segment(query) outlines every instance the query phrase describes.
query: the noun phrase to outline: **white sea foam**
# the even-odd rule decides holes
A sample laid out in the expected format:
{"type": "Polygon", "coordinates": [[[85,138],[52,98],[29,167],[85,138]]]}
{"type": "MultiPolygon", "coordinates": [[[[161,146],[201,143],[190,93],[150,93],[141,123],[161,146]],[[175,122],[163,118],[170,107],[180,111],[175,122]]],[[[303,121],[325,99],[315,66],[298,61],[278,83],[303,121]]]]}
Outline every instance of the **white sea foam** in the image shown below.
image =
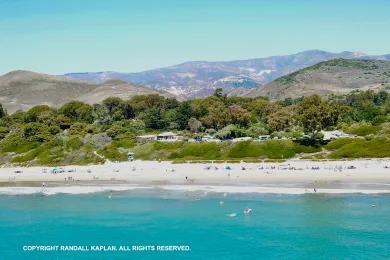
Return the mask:
{"type": "Polygon", "coordinates": [[[41,194],[45,195],[66,194],[88,194],[93,193],[108,192],[112,191],[116,192],[125,191],[136,189],[143,189],[151,187],[133,186],[122,186],[118,185],[116,186],[68,186],[46,187],[0,187],[0,195],[18,195],[41,194]]]}
{"type": "Polygon", "coordinates": [[[366,194],[377,194],[390,193],[390,190],[376,189],[319,189],[317,188],[315,192],[314,189],[308,188],[302,188],[280,187],[272,187],[250,186],[221,186],[199,185],[168,185],[166,186],[162,186],[163,189],[182,191],[201,191],[219,193],[238,193],[236,194],[245,193],[278,194],[299,194],[316,193],[337,194],[351,194],[355,193],[366,194]]]}
{"type": "Polygon", "coordinates": [[[266,194],[305,194],[314,193],[337,194],[383,194],[390,193],[390,190],[382,189],[329,189],[323,189],[317,188],[316,192],[311,188],[279,187],[242,186],[196,185],[171,185],[149,186],[127,185],[112,185],[110,186],[68,186],[46,187],[0,187],[0,195],[20,195],[41,194],[45,195],[66,194],[85,194],[107,192],[117,192],[134,190],[139,189],[145,190],[158,188],[158,189],[170,191],[191,192],[203,192],[206,196],[208,193],[239,194],[251,193],[266,194]]]}

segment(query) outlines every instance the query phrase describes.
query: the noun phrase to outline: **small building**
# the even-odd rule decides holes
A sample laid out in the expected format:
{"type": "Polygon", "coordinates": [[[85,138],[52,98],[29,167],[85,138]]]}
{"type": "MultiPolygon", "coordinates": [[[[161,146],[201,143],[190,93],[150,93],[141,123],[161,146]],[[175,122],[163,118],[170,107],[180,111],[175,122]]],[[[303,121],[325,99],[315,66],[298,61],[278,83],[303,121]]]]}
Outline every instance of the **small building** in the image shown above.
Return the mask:
{"type": "Polygon", "coordinates": [[[221,140],[212,136],[208,135],[204,135],[206,136],[202,136],[201,139],[202,142],[221,142],[221,140]]]}
{"type": "Polygon", "coordinates": [[[156,139],[157,141],[166,142],[171,142],[182,141],[183,139],[183,137],[181,136],[179,136],[171,132],[165,132],[158,135],[157,135],[156,139]]]}
{"type": "Polygon", "coordinates": [[[258,138],[259,141],[265,141],[271,139],[270,135],[260,135],[258,138]]]}
{"type": "Polygon", "coordinates": [[[249,141],[253,139],[252,137],[238,137],[240,138],[235,138],[230,141],[234,142],[249,141]]]}
{"type": "Polygon", "coordinates": [[[140,135],[142,136],[137,136],[137,141],[140,142],[156,141],[157,139],[157,135],[140,135]]]}
{"type": "Polygon", "coordinates": [[[324,141],[329,141],[340,138],[354,138],[355,136],[348,134],[347,134],[342,131],[338,130],[333,130],[335,131],[321,131],[324,137],[323,138],[324,141]]]}

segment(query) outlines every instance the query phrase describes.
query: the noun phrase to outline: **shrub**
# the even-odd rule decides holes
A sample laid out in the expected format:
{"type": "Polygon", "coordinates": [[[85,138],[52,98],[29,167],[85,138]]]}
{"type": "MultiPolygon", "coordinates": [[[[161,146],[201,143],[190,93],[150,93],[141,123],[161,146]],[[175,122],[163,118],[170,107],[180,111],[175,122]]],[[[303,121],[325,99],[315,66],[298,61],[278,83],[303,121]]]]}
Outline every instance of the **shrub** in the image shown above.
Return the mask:
{"type": "Polygon", "coordinates": [[[37,157],[39,166],[40,165],[62,165],[65,159],[65,155],[64,150],[62,147],[52,147],[43,150],[39,153],[37,157]]]}
{"type": "Polygon", "coordinates": [[[383,137],[378,137],[371,140],[356,139],[351,142],[344,145],[330,154],[330,157],[335,159],[342,158],[377,158],[390,157],[390,139],[383,137]]]}
{"type": "Polygon", "coordinates": [[[92,135],[88,134],[84,137],[84,143],[86,143],[88,144],[95,149],[102,149],[105,145],[109,144],[112,140],[106,133],[100,133],[92,135]]]}
{"type": "Polygon", "coordinates": [[[98,153],[108,159],[116,161],[123,161],[127,160],[127,154],[126,152],[122,152],[117,148],[112,145],[109,145],[98,151],[98,153]]]}
{"type": "Polygon", "coordinates": [[[182,150],[178,155],[179,158],[193,158],[206,159],[210,159],[210,160],[218,158],[220,155],[219,148],[217,144],[215,143],[187,143],[182,150]]]}
{"type": "Polygon", "coordinates": [[[183,146],[183,142],[172,142],[168,143],[162,142],[154,142],[153,145],[154,145],[154,149],[159,150],[175,150],[181,148],[183,146]]]}
{"type": "Polygon", "coordinates": [[[32,122],[34,123],[27,123],[23,128],[23,137],[30,141],[34,141],[41,142],[50,141],[52,138],[50,131],[49,133],[49,128],[47,125],[40,123],[32,122]]]}
{"type": "Polygon", "coordinates": [[[80,149],[83,145],[83,143],[82,139],[78,136],[70,136],[67,141],[66,144],[66,148],[69,150],[75,150],[80,149]]]}
{"type": "Polygon", "coordinates": [[[84,136],[87,132],[87,124],[78,122],[77,122],[70,126],[70,128],[68,130],[68,134],[71,135],[75,135],[84,136]]]}
{"type": "Polygon", "coordinates": [[[142,120],[135,119],[127,121],[126,126],[130,132],[138,133],[144,130],[146,126],[145,127],[145,123],[142,120]]]}
{"type": "Polygon", "coordinates": [[[264,142],[239,142],[235,144],[230,150],[227,155],[230,158],[239,158],[256,157],[260,157],[274,159],[284,159],[293,157],[295,154],[295,150],[294,152],[295,145],[293,142],[284,140],[271,140],[264,142]]]}
{"type": "Polygon", "coordinates": [[[43,151],[42,147],[38,147],[38,148],[33,149],[21,155],[16,156],[12,158],[11,162],[16,163],[21,163],[31,161],[35,159],[37,155],[43,151]]]}
{"type": "Polygon", "coordinates": [[[229,125],[216,132],[215,136],[220,139],[227,139],[240,137],[245,135],[245,131],[243,129],[239,128],[235,125],[229,125]]]}
{"type": "Polygon", "coordinates": [[[4,137],[7,135],[9,131],[7,127],[0,126],[0,139],[6,138],[4,137]]]}
{"type": "Polygon", "coordinates": [[[126,129],[122,126],[117,124],[113,124],[107,131],[107,135],[112,138],[115,138],[122,134],[126,132],[126,129]]]}
{"type": "Polygon", "coordinates": [[[111,144],[116,147],[129,148],[130,148],[134,147],[135,143],[134,139],[132,138],[126,137],[128,138],[121,138],[117,140],[113,140],[111,144]]]}
{"type": "Polygon", "coordinates": [[[335,150],[340,148],[345,145],[349,143],[354,142],[354,139],[350,138],[341,138],[330,141],[327,145],[326,143],[325,147],[326,149],[331,150],[335,150]]]}
{"type": "Polygon", "coordinates": [[[11,133],[13,134],[9,134],[2,140],[1,145],[1,150],[4,152],[8,152],[23,153],[38,147],[40,145],[39,143],[34,141],[30,141],[24,138],[20,135],[16,133],[11,133]]]}
{"type": "Polygon", "coordinates": [[[70,102],[65,104],[59,109],[59,113],[60,113],[66,117],[71,119],[75,121],[90,123],[94,122],[93,121],[93,107],[85,103],[78,101],[72,101],[70,102]]]}
{"type": "Polygon", "coordinates": [[[346,133],[355,134],[359,136],[365,136],[371,134],[375,134],[381,130],[381,126],[375,126],[370,124],[364,123],[362,124],[354,124],[344,130],[346,133]]]}
{"type": "Polygon", "coordinates": [[[321,146],[317,145],[307,145],[295,144],[293,150],[294,148],[295,153],[311,153],[320,152],[321,150],[321,146]]]}
{"type": "Polygon", "coordinates": [[[270,132],[266,129],[265,125],[259,122],[258,123],[250,125],[250,127],[245,131],[246,135],[251,137],[256,138],[260,136],[261,135],[266,135],[270,132]]]}
{"type": "Polygon", "coordinates": [[[140,159],[145,159],[143,160],[152,159],[152,154],[154,150],[154,144],[152,143],[147,143],[134,147],[133,151],[135,154],[135,158],[140,159]]]}

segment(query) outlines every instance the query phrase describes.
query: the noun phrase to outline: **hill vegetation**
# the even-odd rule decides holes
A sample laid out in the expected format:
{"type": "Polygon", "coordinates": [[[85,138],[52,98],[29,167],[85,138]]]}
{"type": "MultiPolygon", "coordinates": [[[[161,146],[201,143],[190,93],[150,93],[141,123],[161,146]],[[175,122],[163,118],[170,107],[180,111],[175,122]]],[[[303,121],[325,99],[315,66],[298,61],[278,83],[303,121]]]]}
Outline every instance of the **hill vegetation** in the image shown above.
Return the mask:
{"type": "Polygon", "coordinates": [[[342,59],[336,59],[325,61],[303,69],[279,78],[270,83],[248,92],[243,93],[246,96],[266,96],[272,99],[296,98],[302,95],[306,96],[316,94],[323,96],[334,94],[340,95],[349,93],[354,90],[386,90],[390,90],[390,61],[370,60],[342,59]]]}
{"type": "Polygon", "coordinates": [[[17,111],[10,114],[0,104],[0,164],[37,165],[57,165],[102,163],[107,159],[114,161],[126,161],[128,151],[134,152],[137,159],[154,160],[241,160],[284,159],[295,157],[322,159],[329,158],[390,157],[390,98],[388,92],[358,91],[339,96],[332,96],[325,100],[316,95],[280,101],[271,101],[266,98],[227,97],[218,89],[213,96],[189,101],[182,101],[157,95],[141,95],[125,100],[115,97],[106,98],[102,102],[91,105],[80,101],[71,101],[57,108],[46,105],[37,105],[26,111],[17,111]],[[213,135],[224,141],[220,143],[196,142],[179,142],[169,143],[155,142],[139,143],[136,137],[143,134],[158,133],[164,131],[173,131],[187,138],[208,135],[213,135]],[[321,130],[331,130],[341,128],[344,132],[354,134],[358,138],[343,138],[326,143],[322,139],[321,130]],[[260,141],[229,142],[230,139],[247,136],[256,138],[260,135],[269,135],[277,140],[260,141]]]}

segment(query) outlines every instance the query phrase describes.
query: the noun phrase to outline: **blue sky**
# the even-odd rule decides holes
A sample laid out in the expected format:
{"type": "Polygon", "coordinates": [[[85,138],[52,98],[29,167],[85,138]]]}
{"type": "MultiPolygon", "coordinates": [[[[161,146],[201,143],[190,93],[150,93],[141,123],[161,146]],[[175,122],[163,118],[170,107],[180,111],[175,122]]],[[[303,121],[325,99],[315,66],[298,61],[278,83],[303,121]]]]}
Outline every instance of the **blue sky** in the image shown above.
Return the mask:
{"type": "Polygon", "coordinates": [[[320,49],[337,52],[345,50],[365,52],[369,54],[379,54],[390,53],[390,0],[373,0],[369,1],[351,0],[272,0],[126,0],[0,0],[0,74],[17,69],[25,69],[54,74],[60,74],[68,72],[101,71],[109,70],[127,72],[134,72],[196,60],[232,60],[289,54],[309,49],[320,49]]]}

